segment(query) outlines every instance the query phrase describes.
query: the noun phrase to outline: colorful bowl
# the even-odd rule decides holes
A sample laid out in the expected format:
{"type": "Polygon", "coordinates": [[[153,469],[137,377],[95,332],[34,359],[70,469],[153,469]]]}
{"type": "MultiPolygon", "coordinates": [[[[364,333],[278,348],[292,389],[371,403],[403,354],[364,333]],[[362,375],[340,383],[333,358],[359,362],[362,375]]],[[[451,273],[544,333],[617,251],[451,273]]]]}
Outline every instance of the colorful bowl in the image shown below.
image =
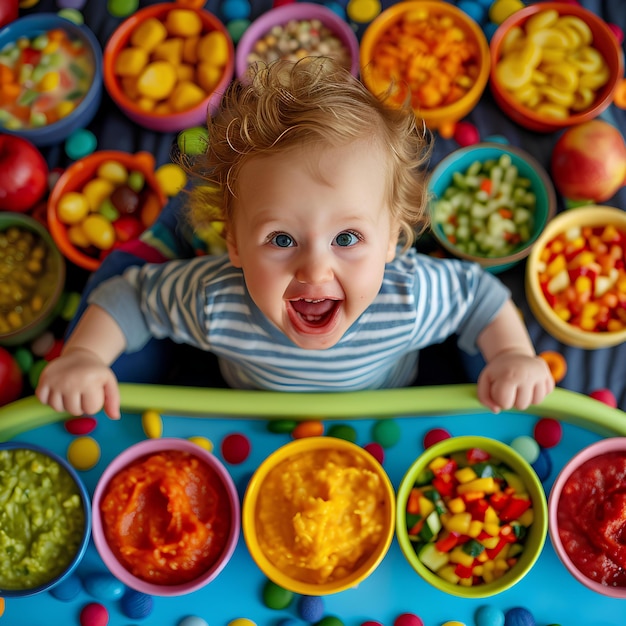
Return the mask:
{"type": "MultiPolygon", "coordinates": [[[[361,39],[360,52],[361,77],[368,89],[377,95],[385,92],[390,86],[390,80],[384,76],[378,76],[376,68],[376,50],[378,42],[402,22],[407,14],[427,15],[438,20],[442,18],[451,19],[475,50],[475,75],[467,77],[466,92],[459,98],[447,103],[430,106],[416,104],[414,108],[417,116],[422,119],[431,130],[437,130],[441,136],[448,138],[453,135],[456,123],[469,114],[478,103],[487,85],[490,67],[489,48],[485,35],[479,25],[466,13],[452,4],[435,0],[409,0],[392,5],[386,9],[373,21],[367,27],[361,39]]],[[[433,63],[439,68],[439,62],[433,55],[424,55],[423,65],[428,68],[433,63]]],[[[397,76],[396,81],[400,84],[405,83],[405,77],[397,76]]],[[[421,53],[413,50],[407,53],[413,56],[421,53]]],[[[402,43],[394,42],[392,47],[397,48],[402,43]]],[[[438,69],[437,74],[444,72],[438,69]]]]}
{"type": "MultiPolygon", "coordinates": [[[[403,554],[413,569],[428,583],[440,591],[463,598],[472,599],[486,598],[505,591],[515,585],[530,571],[542,552],[548,528],[548,515],[546,497],[542,484],[531,466],[511,447],[499,441],[479,436],[460,436],[446,439],[427,448],[408,469],[402,480],[397,494],[396,535],[403,554]],[[521,552],[516,563],[501,576],[478,585],[466,586],[446,580],[424,564],[417,554],[407,528],[407,504],[416,483],[434,460],[452,455],[464,454],[472,448],[487,452],[491,457],[507,465],[520,480],[532,502],[533,520],[528,529],[521,552]]],[[[426,545],[434,546],[432,541],[426,545]]]]}
{"type": "Polygon", "coordinates": [[[351,442],[332,437],[309,437],[286,444],[267,457],[256,470],[249,483],[244,497],[242,519],[244,538],[252,558],[263,573],[276,584],[295,593],[314,596],[333,594],[356,586],[374,572],[388,551],[394,534],[395,504],[394,490],[385,471],[370,453],[351,442]],[[328,533],[323,535],[306,527],[307,514],[327,516],[328,533]],[[357,547],[351,539],[356,530],[352,527],[356,497],[362,514],[357,523],[362,533],[366,533],[366,544],[357,547]],[[275,483],[278,474],[291,477],[293,485],[304,485],[292,492],[293,498],[285,497],[280,491],[285,483],[275,483]],[[331,549],[338,560],[332,568],[342,570],[334,577],[332,572],[322,571],[324,564],[328,565],[327,554],[331,549]],[[278,561],[295,552],[300,553],[290,572],[288,563],[278,561]],[[317,492],[324,494],[326,512],[316,510],[317,492]],[[272,519],[273,514],[290,517],[295,523],[274,525],[279,519],[272,519]],[[297,541],[296,534],[307,535],[311,543],[306,545],[297,541]],[[286,537],[279,531],[288,527],[294,529],[292,537],[286,537]],[[344,533],[346,541],[344,548],[338,539],[338,533],[344,533]],[[334,467],[334,481],[326,470],[334,467]],[[298,492],[307,494],[305,498],[298,498],[298,492]],[[291,546],[292,553],[284,549],[285,545],[291,546]],[[341,526],[332,523],[341,518],[341,526]],[[363,511],[370,513],[367,521],[363,511]]]}
{"type": "MultiPolygon", "coordinates": [[[[0,464],[2,468],[0,490],[11,490],[11,495],[3,495],[3,510],[0,516],[0,527],[5,538],[13,536],[16,549],[24,539],[23,535],[25,518],[20,524],[18,515],[29,517],[31,525],[49,534],[50,538],[47,548],[55,553],[52,557],[41,554],[40,570],[30,574],[37,577],[26,586],[20,585],[18,578],[23,569],[17,561],[12,572],[14,578],[10,581],[0,576],[0,593],[3,598],[24,597],[50,590],[73,574],[85,555],[91,536],[91,504],[89,494],[76,472],[66,460],[45,448],[25,442],[13,441],[0,444],[0,464]],[[19,480],[27,480],[29,496],[25,497],[12,480],[19,469],[19,480]],[[43,507],[53,513],[52,519],[43,516],[43,507]],[[54,562],[53,569],[47,574],[46,568],[48,560],[54,562]],[[12,504],[13,518],[9,513],[10,500],[12,504]],[[61,565],[55,559],[63,559],[61,565]],[[55,536],[58,540],[54,546],[55,536]]],[[[1,551],[4,567],[12,563],[15,554],[4,551],[9,544],[6,540],[1,551]]],[[[32,557],[37,549],[32,541],[30,545],[23,544],[32,557]]],[[[38,537],[41,533],[32,533],[38,537]]]]}
{"type": "MultiPolygon", "coordinates": [[[[626,234],[626,211],[608,206],[592,205],[571,209],[559,214],[547,225],[535,244],[528,258],[525,273],[525,290],[527,302],[536,319],[547,332],[562,343],[579,348],[594,350],[618,345],[626,342],[626,326],[620,330],[597,332],[593,330],[585,330],[566,321],[555,312],[546,299],[541,285],[541,273],[546,269],[546,261],[541,256],[549,242],[559,235],[567,233],[572,235],[585,227],[603,227],[611,225],[626,234]]],[[[622,278],[617,280],[625,281],[623,268],[621,272],[622,278]]],[[[566,289],[566,283],[561,288],[566,289]]]]}
{"type": "Polygon", "coordinates": [[[115,161],[124,166],[128,172],[139,171],[145,180],[143,194],[146,194],[143,206],[148,207],[144,225],[151,225],[166,202],[166,198],[154,174],[155,166],[154,158],[150,153],[140,152],[133,154],[120,151],[97,151],[73,163],[64,171],[55,184],[48,199],[47,210],[48,227],[55,242],[65,257],[74,264],[89,271],[94,271],[100,266],[101,258],[99,253],[73,243],[68,234],[68,226],[59,219],[58,207],[61,199],[67,192],[81,192],[85,185],[97,177],[98,168],[108,161],[115,161]]]}
{"type": "MultiPolygon", "coordinates": [[[[240,510],[239,499],[234,482],[225,467],[214,455],[188,440],[175,438],[147,439],[128,448],[112,460],[99,479],[95,489],[92,502],[93,518],[93,537],[96,548],[104,563],[115,577],[133,589],[153,596],[180,596],[199,590],[212,582],[224,569],[235,551],[239,537],[240,525],[240,510]],[[214,497],[210,499],[211,504],[222,507],[222,511],[228,519],[223,519],[221,524],[215,511],[203,512],[208,517],[214,515],[211,522],[205,522],[214,529],[222,533],[221,549],[203,571],[193,578],[182,582],[151,582],[132,573],[118,558],[107,537],[106,522],[101,508],[112,483],[120,473],[157,455],[170,453],[183,455],[185,459],[204,466],[211,476],[211,483],[188,484],[195,489],[180,489],[182,483],[174,484],[175,479],[171,479],[172,499],[179,491],[190,495],[198,486],[205,494],[207,489],[214,491],[214,497]]],[[[148,510],[154,528],[158,528],[158,513],[162,512],[165,517],[170,514],[163,503],[163,509],[148,510]]],[[[205,521],[197,503],[191,503],[192,511],[198,516],[198,525],[205,521]]],[[[146,481],[146,493],[158,483],[146,481]]],[[[166,484],[163,479],[159,486],[162,494],[166,484]]],[[[179,482],[187,479],[187,474],[180,474],[179,482]]],[[[130,531],[137,529],[137,524],[130,523],[130,531]]],[[[146,479],[150,474],[146,471],[141,478],[146,479]]],[[[210,502],[208,496],[200,505],[210,502]]]]}
{"type": "MultiPolygon", "coordinates": [[[[23,269],[28,277],[35,277],[36,283],[35,291],[31,292],[28,286],[29,300],[27,305],[20,304],[27,318],[22,325],[12,326],[4,310],[0,308],[0,315],[3,319],[0,325],[0,345],[11,346],[23,344],[35,338],[45,331],[57,316],[61,297],[65,288],[66,266],[64,259],[45,226],[28,215],[12,212],[0,212],[0,232],[3,236],[9,229],[16,228],[21,232],[27,231],[44,244],[45,254],[41,272],[31,273],[26,264],[23,269]],[[34,298],[44,295],[41,305],[30,308],[34,298]]],[[[10,275],[2,275],[2,283],[6,280],[16,280],[19,285],[20,281],[15,272],[15,266],[11,265],[10,275]]],[[[3,260],[7,248],[0,245],[0,266],[4,265],[3,260]]],[[[35,252],[38,259],[38,246],[35,252]]]]}
{"type": "MultiPolygon", "coordinates": [[[[5,122],[0,121],[0,132],[17,135],[26,139],[40,147],[61,143],[76,130],[87,127],[95,116],[99,108],[103,89],[102,72],[102,51],[99,43],[92,31],[87,26],[76,24],[54,13],[41,13],[24,16],[0,29],[0,51],[22,37],[32,38],[55,29],[63,30],[73,39],[81,41],[90,53],[94,73],[91,85],[84,97],[72,112],[53,123],[40,126],[17,129],[7,126],[5,122]]],[[[0,104],[0,117],[4,109],[0,104]]]]}
{"type": "MultiPolygon", "coordinates": [[[[215,31],[221,32],[227,43],[227,59],[219,79],[213,89],[199,102],[188,108],[174,112],[162,113],[142,106],[138,98],[133,98],[126,93],[115,71],[115,65],[119,54],[128,47],[133,32],[148,20],[155,20],[164,23],[169,12],[176,9],[184,9],[181,5],[175,2],[163,2],[142,8],[124,21],[114,32],[108,41],[104,51],[104,84],[111,98],[129,119],[148,129],[161,132],[177,132],[187,128],[204,125],[208,114],[215,112],[225,89],[232,79],[234,70],[234,47],[230,35],[221,21],[207,10],[184,7],[185,11],[191,11],[199,17],[202,23],[202,35],[215,31]]],[[[197,65],[190,61],[187,66],[197,70],[197,65]]]]}
{"type": "MultiPolygon", "coordinates": [[[[569,490],[566,486],[573,474],[585,464],[608,454],[618,453],[626,459],[626,437],[613,437],[601,440],[584,448],[567,462],[558,475],[550,492],[548,503],[549,511],[549,533],[554,550],[567,571],[579,582],[596,593],[622,600],[626,599],[626,583],[620,586],[601,582],[582,572],[576,564],[577,559],[572,549],[581,550],[586,543],[584,529],[579,521],[571,523],[571,518],[567,519],[569,529],[563,529],[559,517],[559,505],[569,490]]],[[[599,519],[609,512],[613,502],[612,495],[604,493],[602,485],[593,490],[588,489],[578,492],[578,499],[575,508],[577,512],[582,511],[599,515],[591,521],[595,529],[599,529],[599,519]],[[598,500],[591,506],[594,497],[598,500]]],[[[599,550],[594,546],[588,556],[587,565],[599,568],[601,564],[606,565],[605,559],[599,555],[599,550]]],[[[614,486],[615,492],[622,493],[623,487],[623,469],[621,474],[612,477],[618,482],[614,486]]],[[[603,484],[608,481],[610,472],[605,464],[604,470],[592,472],[596,476],[601,476],[603,484]]],[[[620,509],[619,528],[624,524],[620,509]]],[[[622,568],[614,565],[614,569],[623,571],[622,568]]],[[[592,478],[588,473],[586,479],[592,478]]],[[[622,545],[619,538],[618,543],[622,545]]]]}
{"type": "MultiPolygon", "coordinates": [[[[601,18],[576,3],[566,2],[542,2],[532,4],[515,12],[498,27],[490,41],[491,68],[490,77],[490,87],[495,100],[501,109],[511,120],[532,131],[547,133],[557,131],[595,118],[612,103],[617,84],[623,78],[624,70],[623,52],[615,35],[601,18]],[[529,19],[548,11],[557,11],[560,16],[570,16],[578,18],[587,25],[593,38],[592,45],[604,58],[608,71],[608,81],[596,91],[590,103],[580,110],[563,117],[554,117],[539,113],[524,105],[505,88],[498,79],[498,64],[503,56],[503,51],[506,39],[512,31],[519,32],[529,19]]],[[[562,97],[566,90],[563,85],[556,84],[557,97],[562,97]]],[[[520,66],[531,67],[526,59],[520,66]]],[[[562,59],[558,65],[562,69],[564,65],[562,59]]]]}
{"type": "Polygon", "coordinates": [[[244,79],[249,67],[248,57],[253,51],[256,44],[275,26],[283,26],[292,21],[300,21],[318,20],[338,38],[349,54],[351,62],[348,68],[354,76],[358,76],[359,68],[359,44],[355,34],[346,21],[329,8],[323,5],[306,2],[295,2],[280,6],[264,13],[254,20],[246,30],[237,44],[235,67],[236,76],[240,79],[244,79]]]}
{"type": "Polygon", "coordinates": [[[431,196],[431,208],[435,206],[437,200],[443,198],[446,191],[453,183],[454,177],[464,173],[476,162],[483,163],[492,160],[497,160],[507,154],[521,177],[530,180],[530,187],[536,198],[531,235],[529,239],[504,256],[484,256],[462,249],[450,240],[444,231],[444,225],[437,218],[437,213],[432,210],[432,233],[440,245],[452,255],[461,259],[476,262],[490,272],[497,273],[513,267],[528,255],[544,229],[556,212],[556,196],[551,180],[543,167],[528,153],[514,146],[486,142],[458,149],[447,156],[434,168],[428,183],[431,196]]]}

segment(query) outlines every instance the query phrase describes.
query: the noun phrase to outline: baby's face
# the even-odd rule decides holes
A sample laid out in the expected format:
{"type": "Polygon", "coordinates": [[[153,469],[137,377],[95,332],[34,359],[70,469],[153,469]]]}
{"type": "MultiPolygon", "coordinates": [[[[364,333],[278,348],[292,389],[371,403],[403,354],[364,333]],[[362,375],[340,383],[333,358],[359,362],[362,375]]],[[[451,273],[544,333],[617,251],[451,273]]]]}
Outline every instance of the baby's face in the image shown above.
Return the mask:
{"type": "Polygon", "coordinates": [[[238,182],[238,196],[234,207],[235,219],[230,228],[229,254],[234,265],[242,268],[248,289],[257,306],[274,325],[301,348],[315,350],[333,347],[371,303],[380,289],[385,263],[394,259],[398,230],[392,222],[386,199],[386,168],[384,151],[372,142],[359,141],[344,147],[306,147],[273,156],[253,159],[242,168],[238,182]]]}

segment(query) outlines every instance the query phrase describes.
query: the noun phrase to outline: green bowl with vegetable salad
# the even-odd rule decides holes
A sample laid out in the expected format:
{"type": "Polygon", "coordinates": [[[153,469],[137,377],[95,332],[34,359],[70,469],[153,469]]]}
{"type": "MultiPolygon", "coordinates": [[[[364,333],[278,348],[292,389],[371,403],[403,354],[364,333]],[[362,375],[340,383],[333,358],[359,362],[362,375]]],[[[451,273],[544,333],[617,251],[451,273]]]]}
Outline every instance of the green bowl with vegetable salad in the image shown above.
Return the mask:
{"type": "Polygon", "coordinates": [[[548,528],[547,500],[542,484],[531,466],[511,447],[499,441],[480,436],[460,436],[446,439],[427,448],[408,469],[399,486],[396,503],[396,535],[403,554],[414,570],[428,583],[443,592],[460,597],[474,599],[489,597],[511,588],[530,571],[543,550],[548,528]]]}
{"type": "Polygon", "coordinates": [[[91,504],[87,490],[75,471],[64,459],[40,446],[14,441],[0,444],[0,597],[23,597],[49,590],[72,574],[82,559],[88,546],[91,530],[91,504]]]}
{"type": "Polygon", "coordinates": [[[430,207],[433,236],[448,253],[459,258],[476,262],[492,273],[497,273],[508,269],[526,257],[547,223],[556,214],[556,193],[547,172],[531,155],[515,146],[486,142],[458,149],[447,156],[435,167],[429,179],[430,207]]]}

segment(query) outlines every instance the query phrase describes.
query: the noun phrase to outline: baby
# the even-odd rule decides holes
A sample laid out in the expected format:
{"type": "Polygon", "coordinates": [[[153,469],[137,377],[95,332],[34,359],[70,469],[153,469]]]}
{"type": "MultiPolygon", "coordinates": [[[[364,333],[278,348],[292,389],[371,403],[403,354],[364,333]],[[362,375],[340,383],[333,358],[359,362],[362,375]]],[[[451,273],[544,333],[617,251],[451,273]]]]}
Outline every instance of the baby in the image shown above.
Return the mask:
{"type": "Polygon", "coordinates": [[[475,264],[420,255],[412,246],[416,234],[428,226],[425,174],[431,147],[428,135],[416,122],[413,110],[392,108],[366,90],[360,82],[330,60],[306,58],[295,64],[281,61],[256,70],[249,80],[232,82],[217,113],[208,120],[210,143],[204,156],[194,159],[187,217],[197,230],[216,220],[223,222],[227,253],[130,268],[96,287],[89,296],[89,305],[58,357],[44,369],[35,394],[56,410],[78,415],[104,410],[112,419],[121,416],[117,380],[110,366],[124,352],[138,351],[154,336],[188,344],[216,354],[224,377],[230,387],[287,391],[340,391],[408,386],[416,377],[419,350],[457,333],[460,347],[472,354],[480,350],[486,363],[477,383],[478,398],[492,412],[539,403],[555,386],[548,367],[536,353],[504,285],[475,264]]]}

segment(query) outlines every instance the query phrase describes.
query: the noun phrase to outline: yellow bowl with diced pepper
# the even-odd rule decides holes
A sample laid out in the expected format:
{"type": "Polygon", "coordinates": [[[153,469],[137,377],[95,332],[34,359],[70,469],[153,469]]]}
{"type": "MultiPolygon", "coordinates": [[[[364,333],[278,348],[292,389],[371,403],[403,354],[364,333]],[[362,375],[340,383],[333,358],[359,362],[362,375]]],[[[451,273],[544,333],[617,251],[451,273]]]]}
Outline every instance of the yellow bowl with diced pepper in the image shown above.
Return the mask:
{"type": "Polygon", "coordinates": [[[514,146],[488,142],[484,142],[456,150],[439,162],[430,176],[428,183],[431,199],[432,235],[445,251],[454,257],[479,263],[486,270],[496,273],[509,269],[528,256],[535,242],[556,212],[556,193],[547,172],[530,154],[514,146]]]}
{"type": "Polygon", "coordinates": [[[511,588],[529,572],[542,552],[548,529],[547,499],[542,484],[531,466],[512,447],[493,439],[476,436],[460,436],[443,440],[426,449],[410,467],[401,481],[396,500],[396,535],[403,554],[411,566],[427,582],[444,593],[471,599],[490,597],[511,588]]]}

